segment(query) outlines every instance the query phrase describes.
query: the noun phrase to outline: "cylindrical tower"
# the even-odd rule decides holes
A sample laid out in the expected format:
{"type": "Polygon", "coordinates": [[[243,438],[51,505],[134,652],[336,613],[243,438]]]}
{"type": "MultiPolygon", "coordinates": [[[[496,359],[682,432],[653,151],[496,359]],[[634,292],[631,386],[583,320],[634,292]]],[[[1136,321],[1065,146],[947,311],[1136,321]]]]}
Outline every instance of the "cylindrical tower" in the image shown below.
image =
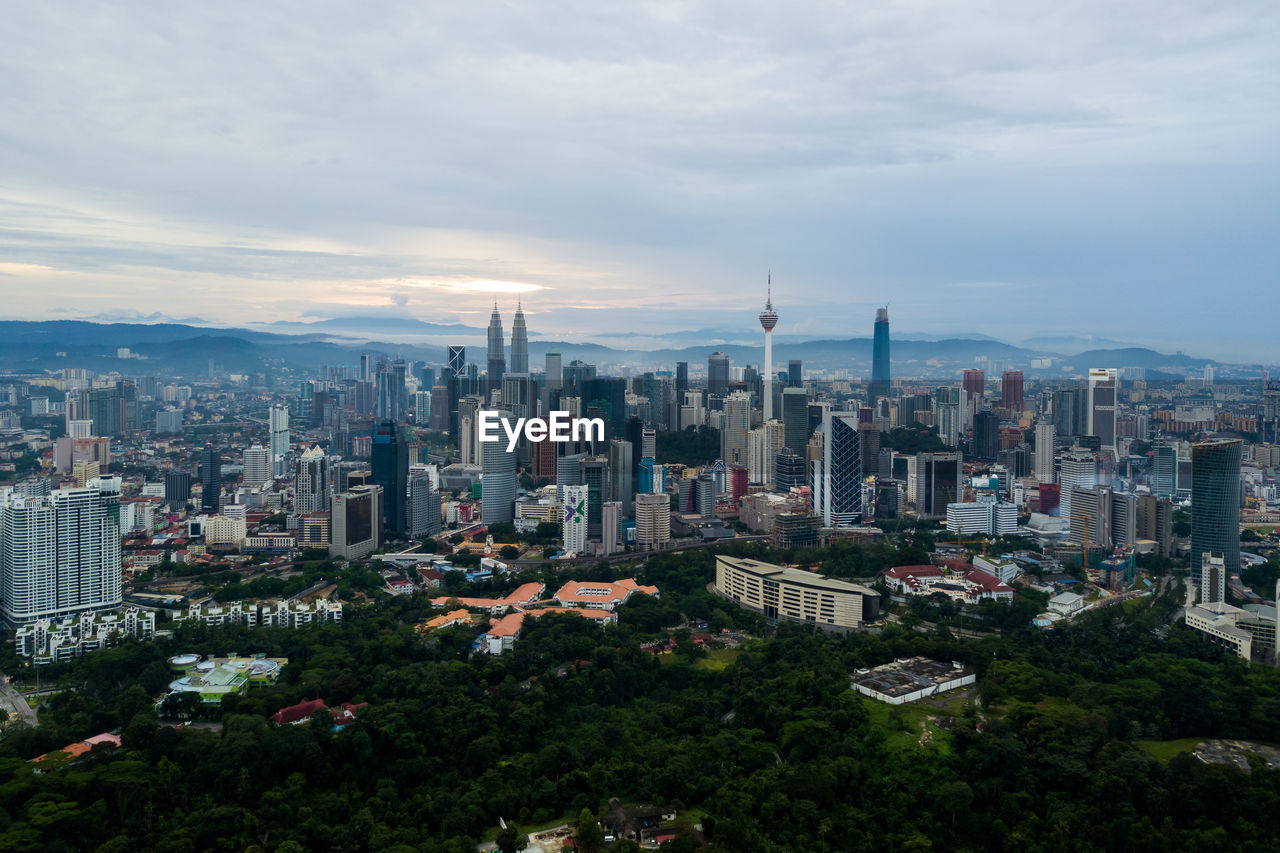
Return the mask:
{"type": "Polygon", "coordinates": [[[772,419],[772,404],[773,400],[772,389],[774,378],[772,359],[772,331],[779,319],[778,314],[774,311],[771,301],[771,272],[767,281],[767,297],[765,309],[759,314],[759,320],[764,331],[765,338],[764,349],[764,370],[762,396],[763,412],[763,420],[767,422],[772,419]]]}

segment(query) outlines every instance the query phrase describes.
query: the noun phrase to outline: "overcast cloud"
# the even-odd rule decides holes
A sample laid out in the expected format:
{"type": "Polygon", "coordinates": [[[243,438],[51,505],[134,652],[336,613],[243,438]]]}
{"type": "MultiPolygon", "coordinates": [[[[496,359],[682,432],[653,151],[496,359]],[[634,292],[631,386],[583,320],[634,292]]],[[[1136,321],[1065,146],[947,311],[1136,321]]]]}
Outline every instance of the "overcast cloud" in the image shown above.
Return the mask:
{"type": "Polygon", "coordinates": [[[1275,237],[1280,231],[1280,5],[1274,2],[886,3],[309,3],[6,3],[0,62],[0,287],[6,317],[42,318],[154,313],[234,324],[377,313],[483,325],[495,294],[509,313],[520,296],[536,337],[753,325],[771,267],[782,334],[869,335],[874,306],[890,302],[894,328],[1019,340],[1040,335],[1095,335],[1236,360],[1280,361],[1274,345],[1280,286],[1275,237]]]}

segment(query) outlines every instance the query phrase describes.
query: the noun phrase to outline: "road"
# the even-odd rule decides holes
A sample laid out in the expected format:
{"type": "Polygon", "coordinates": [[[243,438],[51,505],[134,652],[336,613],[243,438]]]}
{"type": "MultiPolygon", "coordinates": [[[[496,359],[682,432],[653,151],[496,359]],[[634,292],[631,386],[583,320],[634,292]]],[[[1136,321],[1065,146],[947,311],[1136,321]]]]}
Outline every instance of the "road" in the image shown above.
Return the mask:
{"type": "Polygon", "coordinates": [[[16,715],[33,727],[37,724],[36,712],[31,708],[23,697],[15,691],[9,683],[8,677],[0,672],[0,706],[12,716],[16,715]]]}
{"type": "Polygon", "coordinates": [[[703,541],[695,539],[683,540],[675,540],[676,544],[671,547],[657,550],[622,552],[605,557],[581,556],[566,560],[547,561],[543,560],[516,560],[511,562],[523,568],[528,567],[539,568],[549,566],[558,570],[584,564],[594,564],[600,562],[612,563],[630,560],[644,560],[652,556],[734,542],[767,540],[771,537],[765,533],[761,535],[740,535],[734,538],[709,541],[703,541]]]}

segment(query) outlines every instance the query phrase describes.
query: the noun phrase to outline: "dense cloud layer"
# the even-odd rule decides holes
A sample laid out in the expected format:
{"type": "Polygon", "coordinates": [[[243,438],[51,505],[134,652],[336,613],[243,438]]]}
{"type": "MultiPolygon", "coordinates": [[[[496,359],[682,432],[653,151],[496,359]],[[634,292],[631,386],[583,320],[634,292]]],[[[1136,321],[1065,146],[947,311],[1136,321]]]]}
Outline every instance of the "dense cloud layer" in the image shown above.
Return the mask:
{"type": "Polygon", "coordinates": [[[533,330],[562,337],[649,327],[753,326],[767,268],[774,268],[780,333],[867,334],[875,305],[890,301],[897,326],[928,332],[985,333],[1012,339],[1059,333],[1099,335],[1228,358],[1276,360],[1258,341],[1277,305],[1273,239],[1277,226],[1280,7],[1273,3],[958,3],[846,4],[691,3],[467,4],[325,4],[309,2],[162,7],[146,4],[17,5],[8,10],[0,78],[0,282],[10,317],[81,316],[134,311],[233,322],[383,312],[482,325],[491,299],[524,299],[533,330]]]}

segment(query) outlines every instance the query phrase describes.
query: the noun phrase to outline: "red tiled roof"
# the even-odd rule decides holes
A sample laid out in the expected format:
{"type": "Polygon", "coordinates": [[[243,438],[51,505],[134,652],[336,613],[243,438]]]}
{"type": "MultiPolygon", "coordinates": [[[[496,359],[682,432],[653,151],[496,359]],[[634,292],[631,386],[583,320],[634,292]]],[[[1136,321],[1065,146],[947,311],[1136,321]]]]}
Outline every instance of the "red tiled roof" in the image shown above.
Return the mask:
{"type": "Polygon", "coordinates": [[[281,709],[271,716],[271,720],[278,725],[290,724],[307,718],[326,707],[322,700],[317,699],[306,701],[281,709]]]}

